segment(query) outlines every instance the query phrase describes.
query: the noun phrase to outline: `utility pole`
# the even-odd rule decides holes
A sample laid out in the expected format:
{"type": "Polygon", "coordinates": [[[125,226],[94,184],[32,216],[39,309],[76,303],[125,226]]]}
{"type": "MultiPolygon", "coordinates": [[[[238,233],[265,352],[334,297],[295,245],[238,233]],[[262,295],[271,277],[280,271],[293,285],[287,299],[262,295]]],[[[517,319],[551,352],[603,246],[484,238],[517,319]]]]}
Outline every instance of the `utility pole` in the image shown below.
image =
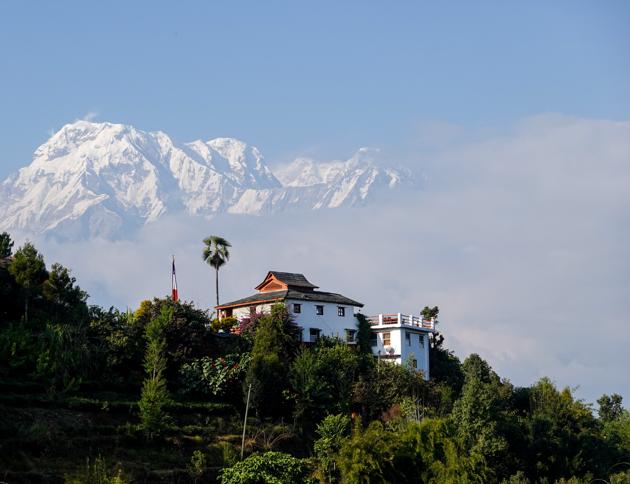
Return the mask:
{"type": "Polygon", "coordinates": [[[242,438],[241,453],[240,457],[242,461],[243,460],[244,452],[244,445],[246,433],[246,428],[250,398],[251,388],[252,384],[249,384],[248,388],[248,392],[247,396],[245,414],[244,418],[243,431],[242,438]]]}

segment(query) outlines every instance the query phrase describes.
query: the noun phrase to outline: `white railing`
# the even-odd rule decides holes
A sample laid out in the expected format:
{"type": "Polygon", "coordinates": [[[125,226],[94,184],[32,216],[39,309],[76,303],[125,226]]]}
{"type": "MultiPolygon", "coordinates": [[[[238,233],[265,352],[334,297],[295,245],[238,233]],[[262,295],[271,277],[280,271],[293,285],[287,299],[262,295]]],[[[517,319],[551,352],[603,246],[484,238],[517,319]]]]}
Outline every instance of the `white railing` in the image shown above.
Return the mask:
{"type": "Polygon", "coordinates": [[[419,316],[409,315],[398,313],[393,314],[380,314],[366,317],[371,325],[406,325],[413,326],[425,329],[434,329],[437,322],[435,318],[426,319],[419,316]]]}

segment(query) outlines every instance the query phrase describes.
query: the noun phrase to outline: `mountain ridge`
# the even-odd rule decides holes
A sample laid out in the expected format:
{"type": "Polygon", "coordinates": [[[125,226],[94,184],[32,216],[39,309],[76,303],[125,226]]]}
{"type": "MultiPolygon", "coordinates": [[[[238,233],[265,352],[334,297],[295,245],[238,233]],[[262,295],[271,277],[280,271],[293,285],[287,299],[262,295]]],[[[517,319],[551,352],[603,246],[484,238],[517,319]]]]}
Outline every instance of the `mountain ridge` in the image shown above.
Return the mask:
{"type": "Polygon", "coordinates": [[[162,131],[146,132],[129,125],[104,122],[77,121],[66,125],[35,150],[32,162],[11,175],[0,184],[0,230],[18,230],[36,234],[51,234],[69,238],[120,237],[130,230],[155,221],[165,214],[183,212],[194,215],[211,216],[218,213],[261,215],[288,210],[312,210],[364,204],[378,192],[416,184],[410,172],[385,166],[376,161],[379,151],[362,147],[348,160],[317,163],[309,158],[299,158],[273,172],[258,148],[238,139],[224,137],[178,144],[162,131]]]}

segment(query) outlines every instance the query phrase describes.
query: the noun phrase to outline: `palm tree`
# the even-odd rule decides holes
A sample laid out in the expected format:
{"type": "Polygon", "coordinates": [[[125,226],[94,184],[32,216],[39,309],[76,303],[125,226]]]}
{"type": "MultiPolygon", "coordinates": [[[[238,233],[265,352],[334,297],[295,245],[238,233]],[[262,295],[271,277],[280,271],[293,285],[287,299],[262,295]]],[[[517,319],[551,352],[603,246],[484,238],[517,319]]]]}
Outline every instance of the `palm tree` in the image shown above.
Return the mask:
{"type": "Polygon", "coordinates": [[[227,240],[219,236],[210,236],[203,240],[205,246],[203,252],[203,260],[211,266],[215,268],[216,274],[216,295],[217,307],[219,304],[219,281],[218,276],[219,268],[223,266],[229,259],[229,252],[228,248],[232,246],[227,240]]]}

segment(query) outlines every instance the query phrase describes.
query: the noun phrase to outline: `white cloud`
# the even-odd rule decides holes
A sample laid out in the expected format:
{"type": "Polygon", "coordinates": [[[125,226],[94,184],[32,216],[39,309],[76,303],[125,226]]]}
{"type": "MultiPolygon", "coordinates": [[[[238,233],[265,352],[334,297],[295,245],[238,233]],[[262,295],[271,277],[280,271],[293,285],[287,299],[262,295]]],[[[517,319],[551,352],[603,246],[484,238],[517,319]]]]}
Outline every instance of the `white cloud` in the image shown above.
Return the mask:
{"type": "Polygon", "coordinates": [[[223,301],[249,294],[268,269],[303,272],[325,290],[337,291],[366,303],[365,312],[417,312],[425,305],[440,305],[446,342],[462,357],[478,351],[502,375],[523,386],[546,374],[561,385],[580,386],[578,394],[592,402],[602,393],[620,392],[630,401],[626,353],[630,340],[630,123],[547,115],[526,119],[497,135],[449,144],[447,135],[430,161],[417,167],[430,177],[424,192],[397,197],[375,207],[277,215],[263,218],[220,216],[208,221],[175,216],[144,228],[133,241],[61,244],[45,243],[48,262],[59,260],[74,269],[79,280],[98,303],[136,306],[141,299],[170,292],[170,255],[176,254],[181,295],[208,307],[214,295],[212,272],[201,261],[201,239],[208,234],[223,234],[233,243],[233,258],[221,272],[223,301]]]}
{"type": "Polygon", "coordinates": [[[90,122],[95,120],[99,115],[99,113],[95,111],[88,111],[81,119],[81,120],[90,122]]]}

